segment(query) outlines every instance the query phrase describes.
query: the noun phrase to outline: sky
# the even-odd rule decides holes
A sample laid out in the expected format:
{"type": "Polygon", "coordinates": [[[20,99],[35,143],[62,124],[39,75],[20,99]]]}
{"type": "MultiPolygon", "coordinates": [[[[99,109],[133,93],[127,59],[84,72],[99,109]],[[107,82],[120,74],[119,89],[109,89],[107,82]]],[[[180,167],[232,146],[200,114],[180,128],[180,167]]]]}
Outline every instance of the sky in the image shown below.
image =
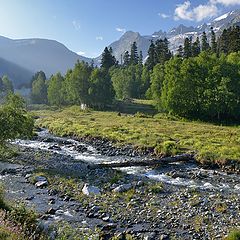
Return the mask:
{"type": "Polygon", "coordinates": [[[14,39],[31,38],[44,38],[57,40],[65,45],[71,50],[87,57],[95,57],[101,54],[104,48],[114,41],[118,40],[125,32],[129,30],[138,32],[142,35],[150,35],[156,31],[162,30],[167,31],[181,24],[195,26],[215,18],[226,12],[236,9],[240,9],[240,0],[6,0],[0,0],[0,35],[14,39]]]}

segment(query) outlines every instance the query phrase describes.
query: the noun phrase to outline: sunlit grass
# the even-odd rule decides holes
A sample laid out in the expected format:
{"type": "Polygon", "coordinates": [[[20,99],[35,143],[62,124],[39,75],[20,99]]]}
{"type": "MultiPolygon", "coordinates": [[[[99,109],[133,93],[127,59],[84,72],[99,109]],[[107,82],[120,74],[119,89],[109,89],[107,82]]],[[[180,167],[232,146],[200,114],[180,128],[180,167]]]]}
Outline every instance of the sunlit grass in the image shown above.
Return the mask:
{"type": "Polygon", "coordinates": [[[158,114],[154,116],[147,116],[140,114],[130,115],[122,114],[118,116],[117,112],[87,111],[81,111],[79,107],[73,106],[62,110],[54,111],[39,111],[34,113],[42,117],[37,120],[37,124],[43,127],[47,127],[54,133],[61,136],[68,135],[83,137],[89,136],[106,138],[116,142],[118,144],[131,144],[137,148],[142,149],[149,147],[155,149],[157,154],[171,154],[169,150],[173,149],[172,154],[186,152],[196,152],[200,162],[224,162],[230,160],[240,160],[240,128],[237,126],[218,126],[213,124],[207,123],[178,120],[173,117],[170,117],[164,114],[158,114]]]}

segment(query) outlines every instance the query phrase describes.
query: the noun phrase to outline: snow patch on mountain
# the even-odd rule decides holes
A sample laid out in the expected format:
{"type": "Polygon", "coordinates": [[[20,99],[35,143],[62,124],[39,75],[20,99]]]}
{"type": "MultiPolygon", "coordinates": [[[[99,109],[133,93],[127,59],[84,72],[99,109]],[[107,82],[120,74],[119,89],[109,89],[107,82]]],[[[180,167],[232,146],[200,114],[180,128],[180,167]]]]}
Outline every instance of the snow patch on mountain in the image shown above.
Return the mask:
{"type": "Polygon", "coordinates": [[[230,14],[230,12],[229,12],[213,20],[216,21],[220,21],[227,18],[230,14]]]}

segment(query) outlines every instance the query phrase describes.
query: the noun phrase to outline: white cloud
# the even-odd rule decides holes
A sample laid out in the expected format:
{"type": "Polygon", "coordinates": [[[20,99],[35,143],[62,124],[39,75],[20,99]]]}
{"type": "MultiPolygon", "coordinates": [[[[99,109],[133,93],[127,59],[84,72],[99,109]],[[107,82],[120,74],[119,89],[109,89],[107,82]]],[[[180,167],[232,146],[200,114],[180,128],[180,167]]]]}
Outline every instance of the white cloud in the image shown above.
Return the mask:
{"type": "Polygon", "coordinates": [[[98,40],[102,41],[103,39],[103,37],[102,36],[98,36],[97,35],[96,40],[98,40]]]}
{"type": "Polygon", "coordinates": [[[165,19],[170,17],[171,16],[163,13],[158,13],[158,15],[164,19],[165,19]]]}
{"type": "Polygon", "coordinates": [[[83,51],[80,51],[76,53],[79,55],[85,55],[87,54],[83,51]]]}
{"type": "Polygon", "coordinates": [[[76,31],[80,30],[81,26],[79,22],[75,20],[72,21],[73,27],[74,27],[76,31]]]}
{"type": "Polygon", "coordinates": [[[235,5],[240,5],[240,0],[209,0],[212,2],[210,3],[217,4],[218,3],[226,6],[235,5]]]}
{"type": "Polygon", "coordinates": [[[116,30],[117,31],[123,33],[127,32],[126,31],[126,29],[117,27],[116,30]]]}
{"type": "Polygon", "coordinates": [[[218,9],[216,5],[214,3],[210,2],[205,5],[202,5],[202,4],[194,8],[191,8],[191,4],[190,1],[186,1],[182,4],[177,5],[176,9],[175,10],[175,14],[174,19],[177,20],[183,19],[184,20],[197,21],[201,21],[205,19],[206,18],[208,18],[216,16],[218,13],[218,9]]]}

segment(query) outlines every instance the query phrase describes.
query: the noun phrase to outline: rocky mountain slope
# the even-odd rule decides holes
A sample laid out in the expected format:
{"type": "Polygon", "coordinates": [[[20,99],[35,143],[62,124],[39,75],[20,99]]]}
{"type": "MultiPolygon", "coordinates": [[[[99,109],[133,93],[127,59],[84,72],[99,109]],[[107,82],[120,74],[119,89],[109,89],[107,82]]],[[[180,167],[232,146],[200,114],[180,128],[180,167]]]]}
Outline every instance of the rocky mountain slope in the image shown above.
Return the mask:
{"type": "Polygon", "coordinates": [[[199,26],[195,27],[192,26],[188,27],[181,24],[178,27],[174,28],[167,32],[163,32],[162,30],[155,32],[151,35],[141,36],[139,33],[130,31],[126,32],[119,40],[109,45],[113,49],[113,53],[119,62],[121,62],[121,56],[125,51],[130,50],[130,45],[135,41],[137,44],[139,51],[142,50],[144,59],[147,57],[147,53],[151,40],[155,41],[158,39],[162,39],[166,37],[169,41],[170,45],[169,46],[171,51],[176,52],[179,45],[183,45],[184,39],[187,37],[192,37],[194,42],[197,37],[201,37],[203,31],[210,35],[212,27],[218,37],[223,30],[232,26],[240,25],[240,10],[236,10],[227,13],[215,19],[208,23],[205,23],[199,26]]]}

